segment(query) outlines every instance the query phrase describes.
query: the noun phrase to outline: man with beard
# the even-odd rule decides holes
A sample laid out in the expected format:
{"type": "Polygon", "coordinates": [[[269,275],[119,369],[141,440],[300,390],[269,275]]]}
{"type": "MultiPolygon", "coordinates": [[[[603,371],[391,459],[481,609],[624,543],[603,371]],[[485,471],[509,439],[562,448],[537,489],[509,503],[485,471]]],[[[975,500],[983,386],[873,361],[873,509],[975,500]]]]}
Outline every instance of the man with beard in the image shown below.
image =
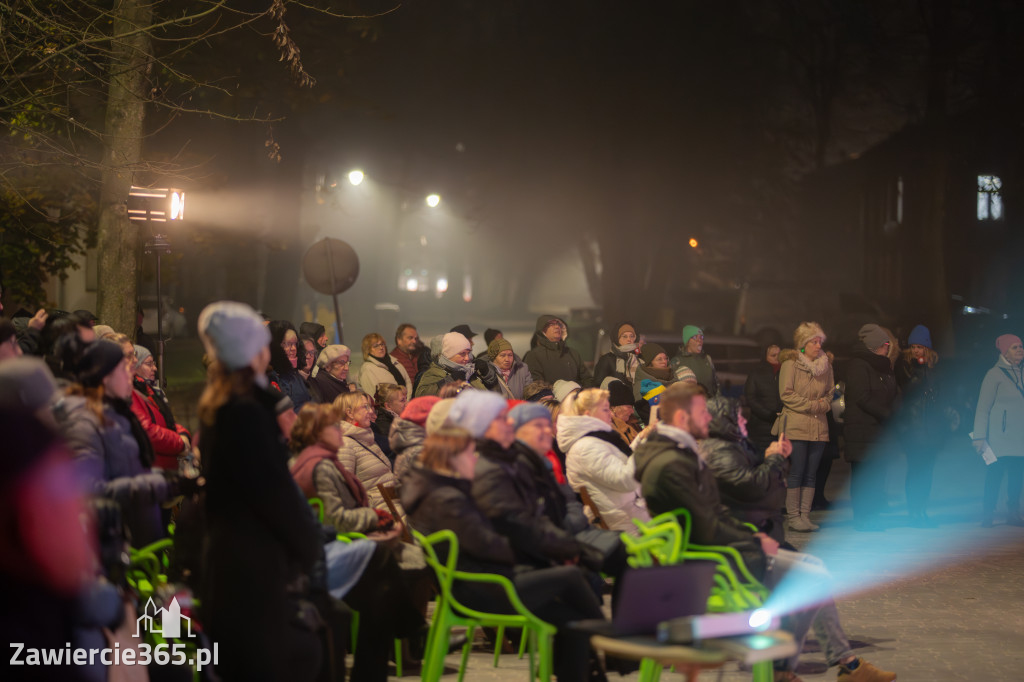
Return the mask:
{"type": "Polygon", "coordinates": [[[403,366],[411,379],[415,382],[421,374],[429,368],[430,364],[429,354],[425,352],[416,327],[407,323],[403,323],[397,328],[395,336],[395,346],[390,353],[393,359],[403,366]]]}
{"type": "Polygon", "coordinates": [[[794,672],[805,637],[813,621],[817,638],[824,648],[828,664],[840,666],[837,682],[892,682],[897,674],[881,670],[854,655],[840,623],[837,610],[825,587],[831,578],[820,560],[812,556],[779,548],[779,543],[763,532],[753,532],[730,514],[721,501],[713,471],[698,454],[697,439],[707,438],[712,417],[702,387],[677,382],[665,391],[660,402],[659,421],[651,435],[635,452],[637,478],[652,516],[684,507],[688,510],[692,520],[690,538],[693,543],[703,545],[729,545],[739,551],[747,568],[770,588],[774,588],[788,572],[797,571],[801,586],[824,597],[808,608],[788,616],[785,627],[793,633],[799,652],[788,660],[776,662],[775,680],[799,681],[794,672]]]}

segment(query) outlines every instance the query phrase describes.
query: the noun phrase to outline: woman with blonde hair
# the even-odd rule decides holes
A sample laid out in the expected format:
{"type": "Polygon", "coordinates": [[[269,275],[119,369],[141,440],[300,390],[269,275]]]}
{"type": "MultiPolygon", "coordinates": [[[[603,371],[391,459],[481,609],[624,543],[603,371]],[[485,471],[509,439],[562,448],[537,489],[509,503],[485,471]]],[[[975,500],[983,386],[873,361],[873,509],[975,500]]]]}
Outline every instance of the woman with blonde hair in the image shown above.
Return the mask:
{"type": "Polygon", "coordinates": [[[375,333],[370,333],[364,337],[361,344],[363,363],[359,372],[359,385],[365,393],[371,396],[375,395],[378,385],[382,383],[393,383],[406,388],[407,395],[412,392],[412,382],[403,365],[395,362],[388,352],[387,343],[382,335],[375,333]]]}
{"type": "Polygon", "coordinates": [[[377,417],[372,399],[361,390],[339,396],[333,404],[341,420],[342,438],[337,456],[342,466],[357,477],[367,491],[370,506],[381,511],[389,511],[388,507],[377,487],[379,485],[396,486],[397,482],[391,461],[376,442],[371,426],[377,417]]]}
{"type": "Polygon", "coordinates": [[[829,436],[826,414],[831,408],[834,380],[830,359],[821,347],[827,336],[816,322],[803,322],[794,333],[794,348],[780,352],[779,389],[782,411],[771,432],[774,437],[784,433],[793,444],[787,481],[786,506],[789,529],[802,532],[816,531],[819,527],[809,520],[814,493],[816,473],[829,436]]]}
{"type": "Polygon", "coordinates": [[[557,442],[561,450],[566,453],[566,477],[573,489],[586,488],[602,516],[611,529],[639,534],[631,519],[650,520],[635,474],[634,461],[629,445],[612,426],[612,415],[608,391],[591,388],[580,391],[568,406],[564,401],[557,419],[557,442]]]}

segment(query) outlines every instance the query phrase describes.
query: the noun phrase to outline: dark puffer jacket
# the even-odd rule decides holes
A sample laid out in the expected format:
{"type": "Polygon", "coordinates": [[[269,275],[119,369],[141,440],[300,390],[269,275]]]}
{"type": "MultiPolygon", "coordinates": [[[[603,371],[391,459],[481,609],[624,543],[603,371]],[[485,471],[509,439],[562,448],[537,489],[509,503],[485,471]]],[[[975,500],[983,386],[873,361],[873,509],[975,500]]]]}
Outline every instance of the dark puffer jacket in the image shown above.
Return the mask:
{"type": "Polygon", "coordinates": [[[744,395],[751,412],[751,418],[748,424],[749,439],[762,451],[773,438],[771,432],[773,426],[783,407],[779,389],[779,370],[763,359],[749,374],[745,384],[744,395]]]}
{"type": "Polygon", "coordinates": [[[894,372],[888,357],[880,356],[863,349],[855,352],[846,369],[846,409],[844,415],[844,433],[846,444],[846,460],[858,463],[866,458],[870,446],[880,438],[883,426],[889,419],[893,411],[897,395],[897,388],[894,372]]]}
{"type": "Polygon", "coordinates": [[[781,542],[785,536],[781,511],[785,503],[787,460],[777,453],[765,458],[757,454],[740,432],[737,417],[739,406],[737,401],[719,396],[708,401],[708,408],[713,417],[709,430],[710,436],[701,443],[708,465],[714,473],[721,499],[734,517],[743,522],[751,523],[781,542]]]}
{"type": "Polygon", "coordinates": [[[551,321],[556,320],[568,330],[563,319],[551,315],[543,315],[538,318],[531,350],[525,355],[524,359],[534,380],[544,381],[551,384],[558,380],[575,381],[585,388],[592,386],[593,382],[590,374],[577,351],[567,346],[564,340],[556,343],[550,342],[542,332],[551,321]]]}

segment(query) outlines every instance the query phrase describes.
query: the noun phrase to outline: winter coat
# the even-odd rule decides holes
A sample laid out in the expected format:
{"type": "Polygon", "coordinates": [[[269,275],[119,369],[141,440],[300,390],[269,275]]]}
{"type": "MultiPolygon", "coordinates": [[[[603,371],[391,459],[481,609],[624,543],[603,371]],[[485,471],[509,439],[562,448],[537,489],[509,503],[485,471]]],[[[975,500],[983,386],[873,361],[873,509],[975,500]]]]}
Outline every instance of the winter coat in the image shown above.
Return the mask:
{"type": "Polygon", "coordinates": [[[275,397],[256,386],[249,393],[232,397],[216,411],[213,425],[205,427],[201,435],[204,451],[207,527],[203,585],[200,591],[204,615],[203,627],[219,644],[226,679],[289,679],[287,642],[293,639],[295,599],[288,594],[288,586],[300,574],[308,573],[322,553],[322,535],[310,508],[288,471],[286,443],[275,418],[275,397]]]}
{"type": "MultiPolygon", "coordinates": [[[[415,397],[438,395],[442,387],[446,384],[464,380],[466,375],[458,370],[446,368],[433,361],[427,371],[423,374],[415,391],[415,397]]],[[[472,386],[481,390],[487,390],[486,386],[482,383],[478,377],[474,374],[469,381],[472,386]]]]}
{"type": "MultiPolygon", "coordinates": [[[[359,387],[370,396],[374,398],[378,384],[391,383],[401,385],[381,360],[371,356],[364,360],[359,371],[359,387]]],[[[408,395],[412,393],[412,381],[403,365],[399,362],[392,360],[393,364],[398,370],[403,379],[408,395]]]]}
{"type": "Polygon", "coordinates": [[[314,400],[320,403],[333,403],[336,398],[346,393],[351,392],[352,388],[350,384],[346,381],[337,379],[330,374],[325,369],[321,368],[317,372],[316,376],[311,376],[308,382],[310,392],[314,400]]]}
{"type": "Polygon", "coordinates": [[[832,367],[827,355],[821,354],[812,366],[804,355],[793,349],[788,349],[780,352],[779,392],[783,408],[770,433],[777,436],[782,430],[790,440],[829,441],[829,434],[826,413],[830,410],[834,384],[832,367]],[[813,372],[817,370],[822,370],[817,374],[813,372]]]}
{"type": "Polygon", "coordinates": [[[124,525],[130,530],[130,539],[133,546],[142,547],[164,537],[165,533],[161,519],[161,504],[175,496],[176,492],[163,475],[150,469],[140,456],[140,446],[133,433],[129,418],[117,413],[107,402],[103,408],[103,424],[82,396],[68,396],[63,399],[60,424],[64,438],[72,453],[77,473],[88,494],[109,498],[117,502],[121,509],[124,525]]]}
{"type": "Polygon", "coordinates": [[[531,350],[527,352],[524,358],[534,380],[544,381],[552,385],[559,380],[574,381],[584,388],[592,386],[593,380],[577,351],[567,346],[564,340],[556,343],[549,341],[543,334],[543,330],[551,320],[558,320],[565,325],[561,318],[549,315],[542,315],[538,320],[531,350]]]}
{"type": "MultiPolygon", "coordinates": [[[[653,381],[662,386],[668,386],[675,382],[675,378],[673,374],[670,379],[665,379],[659,378],[650,373],[647,367],[641,366],[636,370],[635,377],[635,381],[632,385],[632,390],[635,402],[642,401],[642,382],[645,380],[653,381]]],[[[671,375],[672,371],[670,368],[668,371],[671,375]]]]}
{"type": "Polygon", "coordinates": [[[846,408],[844,414],[844,434],[846,445],[845,455],[848,461],[857,462],[864,460],[871,444],[875,443],[882,434],[882,427],[889,419],[893,411],[897,395],[896,380],[888,357],[880,356],[863,349],[855,352],[846,367],[846,408]]]}
{"type": "Polygon", "coordinates": [[[393,360],[401,365],[405,369],[408,376],[414,379],[428,368],[430,364],[429,355],[426,348],[420,347],[414,355],[408,354],[396,347],[391,350],[390,354],[393,360]]]}
{"type": "Polygon", "coordinates": [[[146,433],[153,448],[154,456],[154,468],[178,471],[178,455],[182,453],[185,447],[179,431],[173,428],[168,428],[163,416],[154,404],[136,388],[132,395],[131,409],[146,433]]]}
{"type": "Polygon", "coordinates": [[[634,476],[634,457],[626,455],[609,442],[587,435],[593,432],[613,433],[612,427],[599,419],[585,415],[576,416],[560,415],[557,426],[557,439],[559,447],[566,453],[566,473],[568,481],[574,490],[584,486],[610,529],[638,534],[633,517],[647,522],[650,518],[640,494],[640,488],[634,476]]]}
{"type": "Polygon", "coordinates": [[[312,401],[312,397],[301,374],[296,370],[290,368],[282,372],[268,371],[267,375],[270,382],[276,385],[280,392],[287,396],[292,400],[296,414],[306,403],[312,401]]]}
{"type": "Polygon", "coordinates": [[[408,520],[410,527],[425,535],[446,529],[454,531],[459,543],[457,569],[469,572],[495,573],[511,578],[515,561],[515,554],[508,538],[498,533],[490,521],[473,500],[470,480],[450,477],[421,467],[411,467],[401,483],[401,502],[408,511],[408,520]]]}
{"type": "Polygon", "coordinates": [[[705,353],[691,353],[685,350],[685,346],[679,346],[678,354],[671,358],[670,366],[678,378],[681,367],[687,367],[693,371],[698,384],[702,386],[711,398],[719,393],[719,383],[712,359],[705,353]]]}
{"type": "Polygon", "coordinates": [[[780,509],[785,507],[787,460],[778,453],[764,458],[754,450],[739,431],[735,401],[720,398],[709,402],[709,410],[714,418],[709,426],[709,437],[699,443],[707,464],[714,473],[721,500],[736,519],[764,529],[767,521],[771,521],[771,528],[766,531],[777,539],[785,537],[780,509]]]}
{"type": "Polygon", "coordinates": [[[523,400],[523,392],[526,386],[533,382],[533,378],[530,370],[522,360],[515,358],[513,363],[508,381],[504,380],[504,376],[494,363],[488,361],[497,377],[498,385],[502,396],[509,399],[519,400],[523,400]]]}
{"type": "Polygon", "coordinates": [[[559,483],[554,474],[551,462],[547,457],[542,457],[520,441],[515,441],[511,447],[516,455],[518,464],[531,478],[544,512],[554,524],[573,534],[578,533],[591,527],[577,495],[567,483],[559,483]]]}
{"type": "MultiPolygon", "coordinates": [[[[390,511],[377,487],[380,484],[395,487],[397,480],[392,470],[391,462],[376,444],[372,430],[368,427],[360,427],[348,421],[341,421],[344,439],[338,452],[338,459],[344,467],[362,482],[367,491],[371,507],[384,511],[390,511]]],[[[398,510],[401,515],[402,511],[400,506],[398,510]]]]}
{"type": "Polygon", "coordinates": [[[336,453],[317,443],[304,449],[292,463],[290,467],[293,477],[297,477],[300,471],[307,467],[313,467],[311,479],[313,486],[312,490],[303,490],[307,497],[319,497],[323,504],[324,522],[331,524],[338,533],[356,532],[368,533],[378,529],[378,515],[373,508],[361,505],[338,468],[336,453]]]}
{"type": "Polygon", "coordinates": [[[730,545],[740,551],[748,568],[757,576],[763,575],[765,559],[759,543],[752,535],[752,531],[731,515],[721,501],[718,486],[711,468],[702,461],[696,452],[657,430],[636,449],[636,475],[651,514],[656,515],[684,508],[688,510],[691,518],[691,542],[703,545],[730,545]]]}
{"type": "Polygon", "coordinates": [[[1024,379],[1021,366],[1013,367],[1001,355],[994,366],[987,372],[982,383],[977,405],[974,423],[973,438],[977,440],[986,439],[997,457],[1024,456],[1024,393],[1024,379]]]}
{"type": "Polygon", "coordinates": [[[919,362],[913,358],[911,351],[907,349],[901,353],[894,369],[897,385],[901,391],[900,414],[899,423],[905,435],[913,439],[917,445],[932,449],[940,448],[943,437],[951,433],[950,424],[946,414],[946,405],[941,399],[941,391],[936,377],[938,354],[929,348],[923,362],[919,362]]]}
{"type": "Polygon", "coordinates": [[[423,448],[423,443],[426,437],[425,427],[411,421],[399,417],[393,420],[389,438],[389,444],[395,457],[394,468],[394,474],[400,485],[403,476],[410,467],[417,463],[419,455],[423,448]]]}
{"type": "Polygon", "coordinates": [[[636,370],[640,365],[638,356],[635,352],[625,353],[618,351],[613,345],[613,349],[599,358],[594,369],[594,385],[601,385],[607,377],[611,377],[622,381],[627,387],[632,388],[635,380],[629,378],[626,372],[618,371],[617,367],[620,360],[633,366],[634,377],[636,370]]]}
{"type": "Polygon", "coordinates": [[[749,373],[745,384],[744,395],[751,414],[748,424],[749,440],[763,450],[772,439],[772,428],[783,406],[780,396],[779,385],[779,373],[768,361],[762,361],[749,373]]]}
{"type": "Polygon", "coordinates": [[[519,464],[516,452],[488,439],[478,441],[477,452],[479,456],[472,484],[472,495],[478,507],[488,518],[499,533],[509,539],[521,562],[541,568],[560,564],[580,556],[585,551],[585,547],[543,513],[543,499],[538,492],[528,471],[519,464]]]}
{"type": "Polygon", "coordinates": [[[390,431],[393,422],[398,416],[386,408],[377,407],[377,418],[371,425],[375,441],[385,455],[393,465],[396,455],[392,452],[389,440],[390,431]]]}

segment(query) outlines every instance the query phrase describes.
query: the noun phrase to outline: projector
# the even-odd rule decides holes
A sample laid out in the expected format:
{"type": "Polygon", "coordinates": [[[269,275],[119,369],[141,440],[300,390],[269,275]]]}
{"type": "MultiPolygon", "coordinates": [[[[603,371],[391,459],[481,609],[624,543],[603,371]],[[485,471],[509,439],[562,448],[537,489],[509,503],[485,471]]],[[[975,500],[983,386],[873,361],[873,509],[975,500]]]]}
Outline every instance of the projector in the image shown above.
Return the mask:
{"type": "Polygon", "coordinates": [[[764,608],[747,612],[716,614],[709,614],[676,618],[659,624],[657,630],[657,638],[660,643],[687,644],[708,639],[746,635],[778,628],[779,618],[764,608]]]}

